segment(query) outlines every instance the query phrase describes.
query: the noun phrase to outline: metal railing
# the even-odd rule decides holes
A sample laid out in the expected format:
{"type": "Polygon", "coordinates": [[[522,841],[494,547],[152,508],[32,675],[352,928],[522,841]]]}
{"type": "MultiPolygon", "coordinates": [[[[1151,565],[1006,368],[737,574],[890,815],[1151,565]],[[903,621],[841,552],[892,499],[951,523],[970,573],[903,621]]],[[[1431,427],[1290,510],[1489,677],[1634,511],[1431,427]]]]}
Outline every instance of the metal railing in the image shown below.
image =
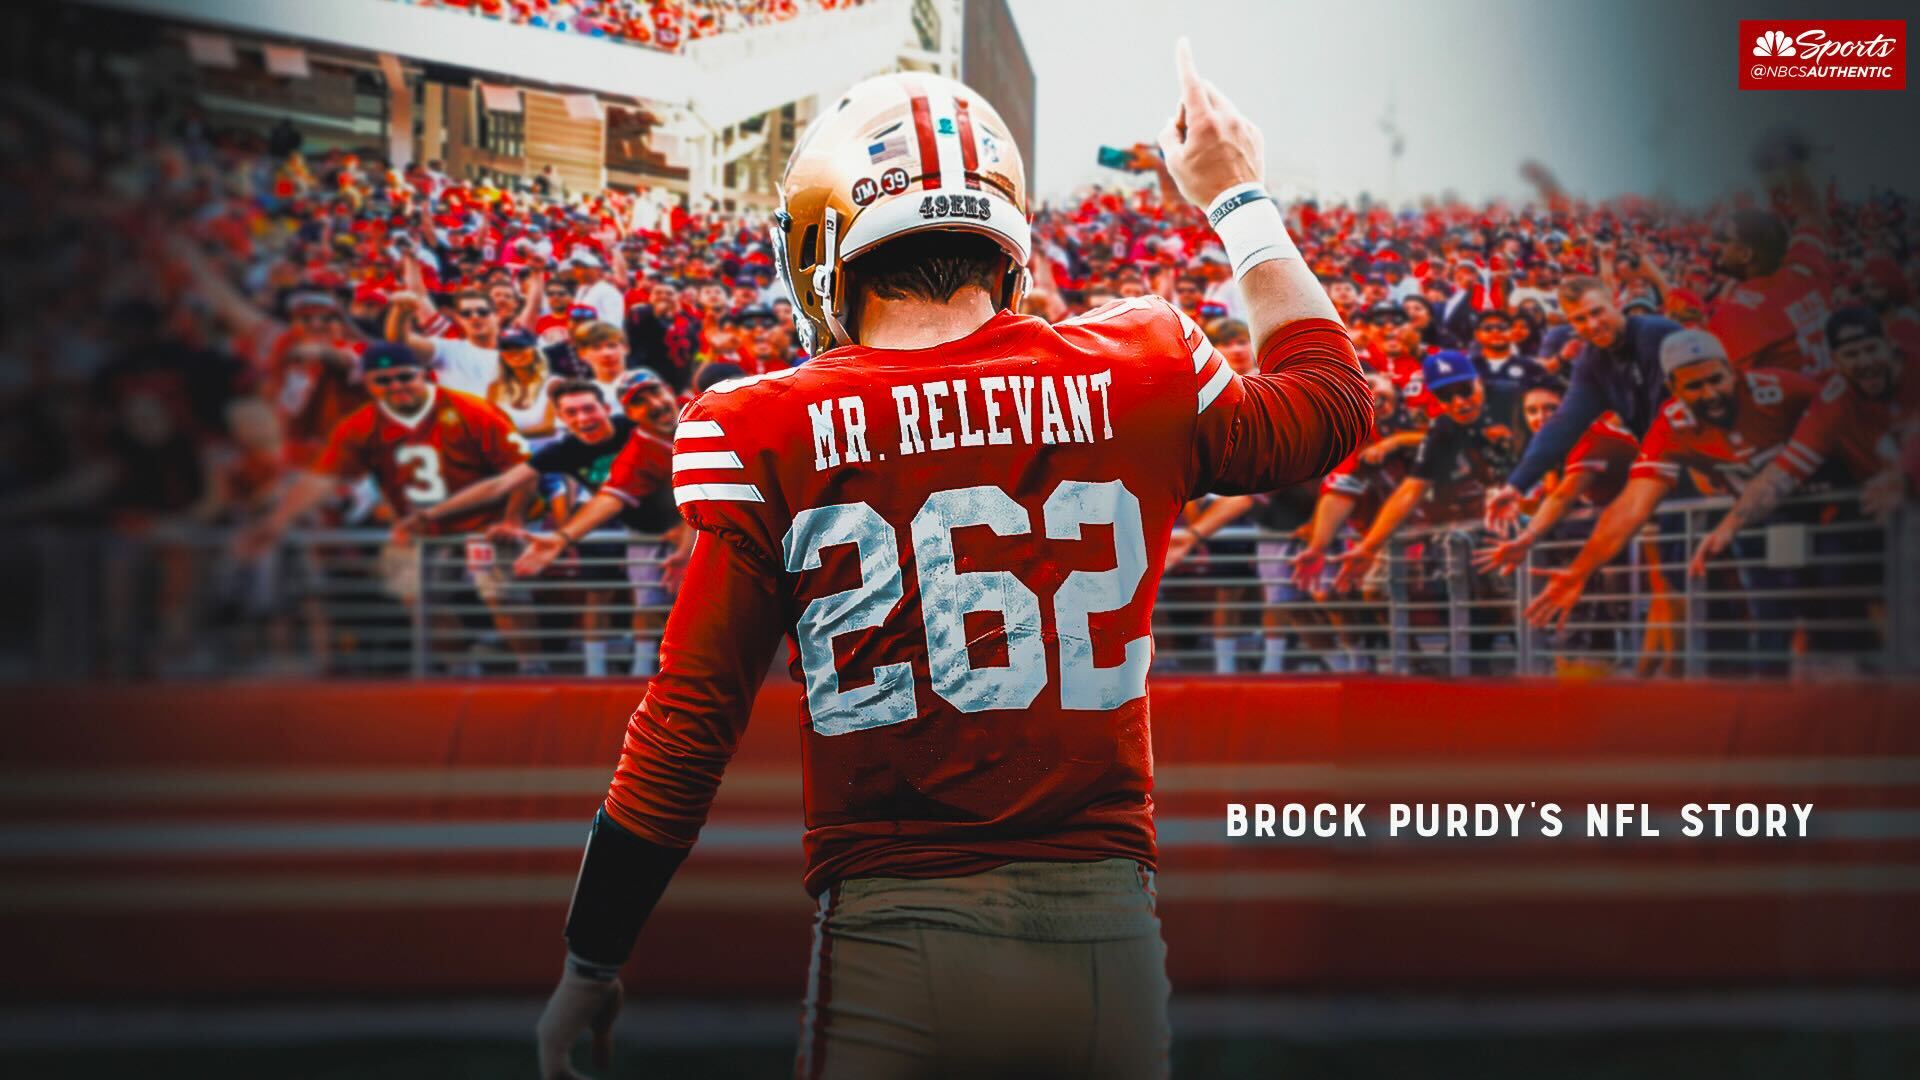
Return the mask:
{"type": "Polygon", "coordinates": [[[1791,498],[1770,521],[1739,532],[1733,547],[1698,577],[1687,574],[1687,559],[1731,504],[1725,497],[1667,502],[1614,561],[1593,576],[1564,624],[1535,628],[1524,617],[1547,575],[1570,562],[1588,537],[1596,513],[1572,515],[1530,550],[1511,575],[1476,570],[1471,555],[1497,541],[1478,526],[1402,530],[1383,553],[1376,570],[1358,590],[1335,593],[1330,568],[1314,589],[1299,590],[1291,579],[1297,540],[1253,529],[1227,528],[1212,538],[1198,567],[1168,574],[1156,610],[1156,663],[1166,668],[1222,672],[1368,671],[1449,676],[1631,673],[1693,677],[1729,675],[1914,674],[1920,623],[1920,542],[1911,510],[1884,524],[1862,517],[1853,492],[1791,498]]]}
{"type": "MultiPolygon", "coordinates": [[[[1156,670],[1251,673],[1362,672],[1456,676],[1584,672],[1689,677],[1913,674],[1920,671],[1920,515],[1904,511],[1886,525],[1864,518],[1848,493],[1792,499],[1769,522],[1745,531],[1703,578],[1686,574],[1686,559],[1728,506],[1725,498],[1669,502],[1614,563],[1592,577],[1563,628],[1535,629],[1523,618],[1544,574],[1568,562],[1591,529],[1591,515],[1571,518],[1533,548],[1519,571],[1506,576],[1476,571],[1471,554],[1492,541],[1477,529],[1411,530],[1395,539],[1359,590],[1330,592],[1331,570],[1305,592],[1291,582],[1297,540],[1244,527],[1225,530],[1162,582],[1154,617],[1156,670]]],[[[0,534],[0,559],[13,612],[0,641],[0,678],[41,680],[268,675],[412,676],[647,674],[673,597],[666,587],[668,546],[662,538],[600,532],[539,578],[515,578],[508,569],[518,550],[472,538],[433,538],[399,549],[379,530],[301,531],[265,557],[238,560],[221,532],[168,532],[139,537],[43,530],[0,534]]]]}

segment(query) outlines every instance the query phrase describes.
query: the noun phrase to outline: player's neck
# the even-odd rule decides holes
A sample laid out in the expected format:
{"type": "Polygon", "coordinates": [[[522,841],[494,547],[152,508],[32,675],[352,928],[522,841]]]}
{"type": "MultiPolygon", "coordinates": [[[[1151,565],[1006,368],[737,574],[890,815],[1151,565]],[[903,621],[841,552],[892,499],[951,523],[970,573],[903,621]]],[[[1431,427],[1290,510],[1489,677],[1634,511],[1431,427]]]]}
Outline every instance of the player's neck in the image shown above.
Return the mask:
{"type": "Polygon", "coordinates": [[[937,302],[914,299],[889,300],[866,294],[860,307],[857,330],[860,344],[870,348],[903,350],[928,348],[964,338],[993,318],[997,310],[990,296],[981,288],[970,286],[960,290],[949,301],[937,302]]]}

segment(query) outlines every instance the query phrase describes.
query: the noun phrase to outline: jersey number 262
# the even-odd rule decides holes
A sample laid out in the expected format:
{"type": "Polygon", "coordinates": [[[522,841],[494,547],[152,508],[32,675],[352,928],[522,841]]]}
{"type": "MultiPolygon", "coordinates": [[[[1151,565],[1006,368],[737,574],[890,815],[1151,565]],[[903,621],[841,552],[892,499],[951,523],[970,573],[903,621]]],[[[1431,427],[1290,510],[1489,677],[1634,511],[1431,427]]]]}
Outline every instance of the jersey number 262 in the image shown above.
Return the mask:
{"type": "MultiPolygon", "coordinates": [[[[1004,537],[1030,533],[1030,514],[1000,487],[983,485],[932,492],[913,519],[911,529],[933,691],[961,713],[1024,708],[1032,704],[1048,682],[1039,597],[1009,571],[956,572],[952,531],[981,525],[1004,537]],[[975,668],[970,660],[964,626],[966,614],[992,610],[1004,620],[1007,665],[975,668]]],[[[896,531],[868,502],[856,502],[808,509],[796,515],[782,543],[788,572],[819,569],[824,548],[850,544],[857,548],[861,571],[860,586],[811,600],[795,627],[813,728],[829,736],[905,722],[917,715],[911,666],[904,662],[875,666],[873,683],[842,692],[832,642],[839,635],[880,627],[904,597],[896,531]]],[[[1043,523],[1048,539],[1078,540],[1084,525],[1112,525],[1116,559],[1114,570],[1070,572],[1052,599],[1058,641],[1062,708],[1105,711],[1144,695],[1152,645],[1147,634],[1126,642],[1122,663],[1109,667],[1095,666],[1089,624],[1091,614],[1119,609],[1131,601],[1148,565],[1139,501],[1117,480],[1100,483],[1062,481],[1043,503],[1043,523]]]]}

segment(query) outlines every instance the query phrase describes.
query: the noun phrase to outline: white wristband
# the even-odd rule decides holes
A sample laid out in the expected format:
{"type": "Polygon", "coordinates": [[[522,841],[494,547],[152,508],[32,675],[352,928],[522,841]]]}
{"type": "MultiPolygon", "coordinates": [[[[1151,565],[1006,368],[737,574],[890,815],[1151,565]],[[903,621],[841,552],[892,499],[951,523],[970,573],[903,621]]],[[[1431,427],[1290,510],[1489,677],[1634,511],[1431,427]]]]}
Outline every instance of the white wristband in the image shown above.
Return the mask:
{"type": "Polygon", "coordinates": [[[1237,282],[1253,267],[1270,260],[1303,258],[1288,233],[1278,206],[1259,183],[1244,183],[1230,188],[1218,195],[1208,207],[1208,220],[1224,246],[1237,282]]]}

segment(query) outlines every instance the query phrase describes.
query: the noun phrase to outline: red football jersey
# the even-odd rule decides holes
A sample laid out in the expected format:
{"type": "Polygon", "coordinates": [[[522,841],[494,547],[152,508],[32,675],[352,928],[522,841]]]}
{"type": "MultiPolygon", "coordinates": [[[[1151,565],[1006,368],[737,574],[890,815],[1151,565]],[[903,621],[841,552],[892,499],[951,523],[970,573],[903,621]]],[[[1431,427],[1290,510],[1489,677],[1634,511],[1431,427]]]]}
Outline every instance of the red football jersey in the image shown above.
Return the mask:
{"type": "MultiPolygon", "coordinates": [[[[527,459],[526,445],[509,420],[493,404],[435,385],[429,406],[408,425],[376,403],[363,406],[338,423],[313,467],[317,471],[351,479],[372,472],[389,507],[399,516],[425,509],[472,484],[494,476],[527,459]]],[[[433,522],[430,531],[435,534],[463,533],[484,527],[498,515],[498,507],[483,507],[454,518],[433,522]]]]}
{"type": "Polygon", "coordinates": [[[1323,475],[1371,428],[1371,399],[1344,329],[1317,319],[1290,325],[1268,349],[1261,375],[1238,377],[1192,322],[1156,296],[1120,301],[1059,325],[1003,311],[966,338],[925,350],[832,349],[801,367],[719,384],[683,412],[674,447],[675,500],[700,533],[686,583],[703,601],[675,606],[661,646],[662,670],[633,719],[606,809],[626,829],[660,844],[691,844],[777,638],[790,638],[792,673],[805,687],[803,750],[808,890],[816,894],[846,876],[952,877],[1019,860],[1155,859],[1146,676],[1152,653],[1151,612],[1170,531],[1184,503],[1202,493],[1258,493],[1323,475]]]}
{"type": "Polygon", "coordinates": [[[1920,423],[1920,373],[1900,373],[1892,390],[1885,399],[1872,399],[1860,393],[1841,374],[1832,374],[1821,386],[1817,398],[1810,404],[1780,458],[1783,467],[1801,481],[1809,479],[1830,457],[1837,457],[1853,480],[1864,480],[1891,466],[1899,458],[1898,445],[1906,430],[1920,423]]]}
{"type": "Polygon", "coordinates": [[[1780,452],[1816,394],[1817,384],[1806,376],[1783,370],[1752,370],[1737,376],[1735,418],[1730,429],[1697,421],[1685,404],[1677,399],[1666,401],[1642,442],[1639,458],[1631,465],[1630,477],[1652,476],[1676,484],[1684,467],[1703,471],[1735,492],[1780,452]]]}
{"type": "Polygon", "coordinates": [[[1737,369],[1775,368],[1810,373],[1822,371],[1830,366],[1825,330],[1831,284],[1826,244],[1810,231],[1794,233],[1782,266],[1771,274],[1740,283],[1714,307],[1707,329],[1720,339],[1737,369]]]}
{"type": "Polygon", "coordinates": [[[664,532],[680,524],[681,518],[672,499],[671,493],[674,458],[672,444],[647,430],[636,428],[614,459],[599,492],[613,495],[634,511],[622,517],[630,520],[633,527],[645,532],[664,532]]]}
{"type": "Polygon", "coordinates": [[[1567,475],[1584,472],[1595,474],[1582,497],[1594,505],[1603,506],[1611,502],[1625,486],[1632,465],[1641,448],[1633,434],[1614,413],[1608,412],[1601,415],[1585,432],[1569,453],[1565,468],[1567,475]]]}

